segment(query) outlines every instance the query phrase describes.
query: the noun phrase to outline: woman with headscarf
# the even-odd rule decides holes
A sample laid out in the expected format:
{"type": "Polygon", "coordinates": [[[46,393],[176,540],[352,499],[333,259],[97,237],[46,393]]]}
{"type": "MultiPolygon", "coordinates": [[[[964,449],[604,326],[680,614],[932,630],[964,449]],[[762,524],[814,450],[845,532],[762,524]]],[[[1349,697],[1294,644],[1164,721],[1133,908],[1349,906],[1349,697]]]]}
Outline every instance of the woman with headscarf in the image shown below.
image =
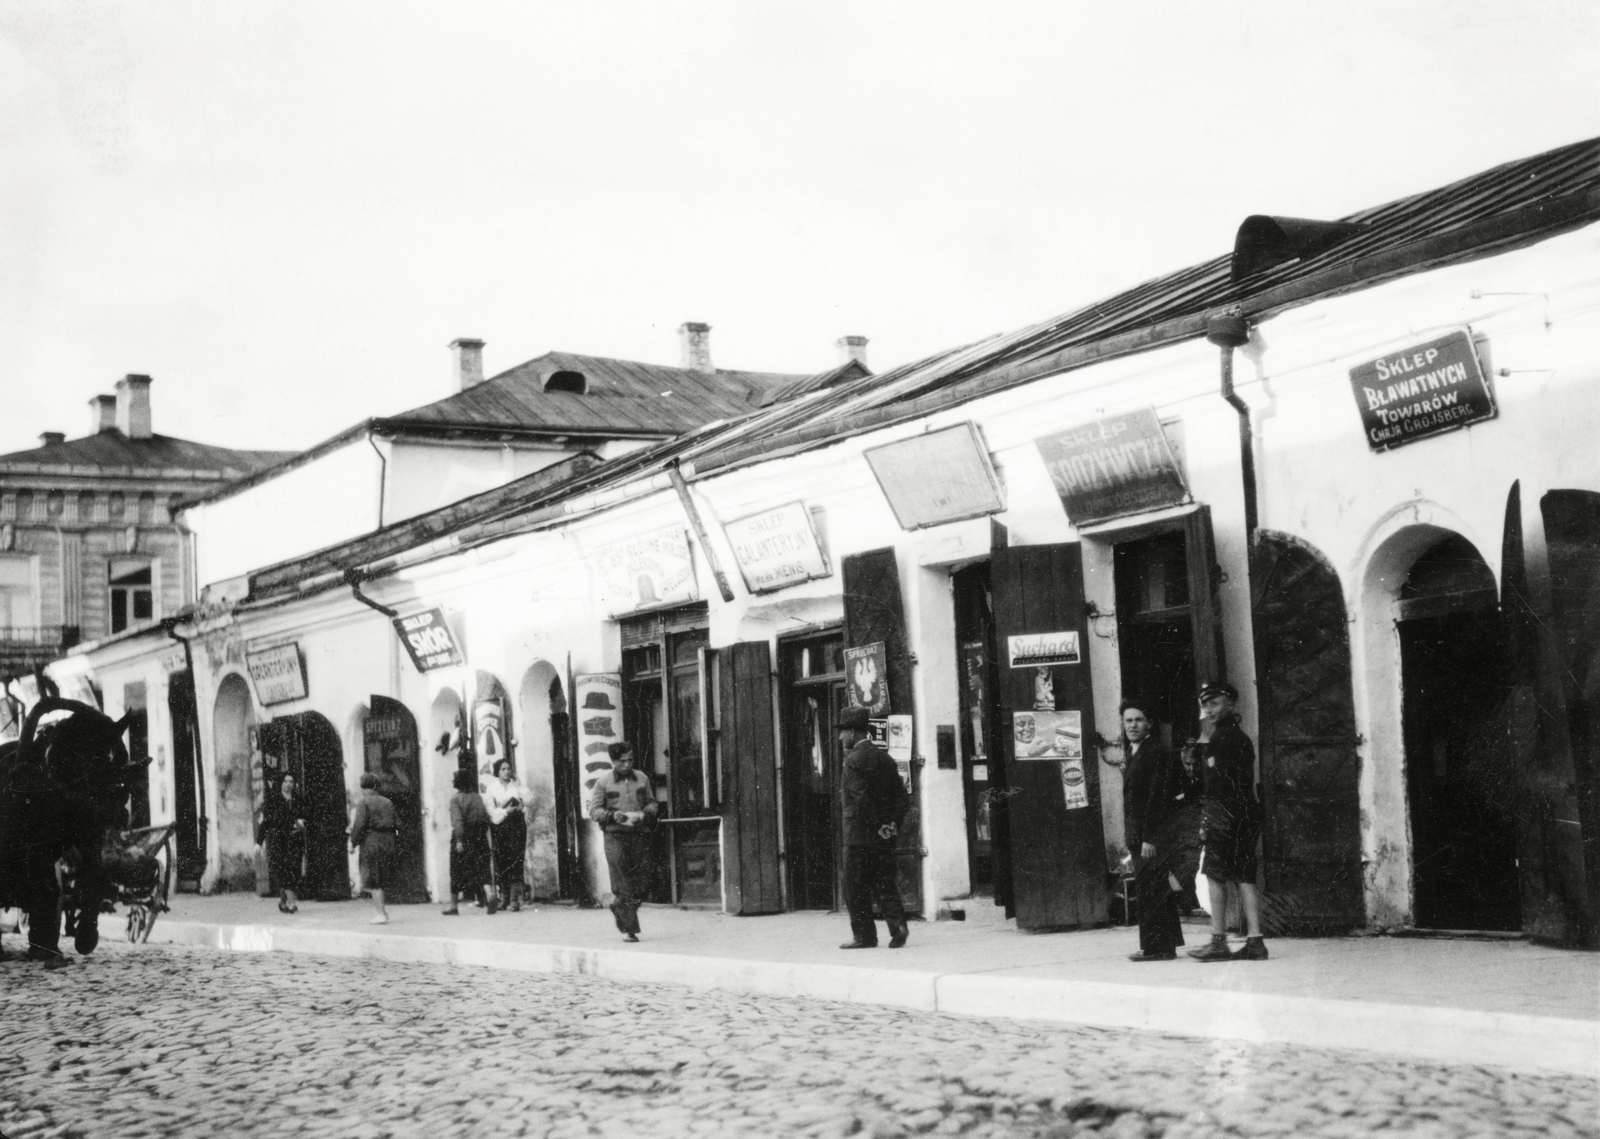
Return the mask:
{"type": "Polygon", "coordinates": [[[1176,948],[1184,943],[1179,915],[1184,873],[1192,875],[1197,853],[1198,812],[1200,801],[1198,773],[1187,770],[1183,759],[1153,737],[1154,725],[1146,700],[1126,699],[1120,704],[1126,765],[1124,779],[1124,812],[1126,841],[1135,865],[1135,890],[1138,899],[1140,950],[1129,958],[1141,962],[1176,959],[1176,948]]]}
{"type": "Polygon", "coordinates": [[[278,789],[267,797],[263,805],[263,836],[267,851],[269,874],[279,893],[279,910],[286,913],[298,912],[297,895],[301,888],[302,868],[305,850],[307,814],[293,774],[285,773],[280,780],[278,789]]]}
{"type": "Polygon", "coordinates": [[[358,851],[361,886],[370,892],[376,913],[370,924],[385,924],[389,922],[385,902],[385,894],[395,853],[398,830],[397,814],[393,802],[379,792],[380,779],[375,773],[362,773],[359,781],[362,797],[355,808],[350,829],[351,851],[358,851]]]}
{"type": "Polygon", "coordinates": [[[495,913],[496,905],[491,889],[490,819],[475,776],[471,770],[457,770],[453,782],[456,792],[449,804],[451,824],[450,873],[451,902],[442,912],[447,915],[457,915],[459,897],[482,895],[489,914],[495,913]]]}
{"type": "Polygon", "coordinates": [[[527,830],[525,808],[530,796],[525,788],[516,781],[510,759],[502,758],[495,763],[491,779],[483,796],[489,819],[495,872],[494,879],[500,902],[515,912],[520,910],[526,851],[527,830]]]}

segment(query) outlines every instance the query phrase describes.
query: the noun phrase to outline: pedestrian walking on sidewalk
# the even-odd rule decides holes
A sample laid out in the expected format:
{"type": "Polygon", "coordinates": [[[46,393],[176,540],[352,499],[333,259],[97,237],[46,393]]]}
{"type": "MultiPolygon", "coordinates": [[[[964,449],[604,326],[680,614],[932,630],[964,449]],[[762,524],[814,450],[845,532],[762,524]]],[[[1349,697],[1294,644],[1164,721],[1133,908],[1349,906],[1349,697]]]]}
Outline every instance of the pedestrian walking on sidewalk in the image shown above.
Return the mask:
{"type": "Polygon", "coordinates": [[[1200,735],[1194,746],[1204,778],[1204,809],[1203,818],[1204,872],[1208,882],[1212,935],[1208,945],[1188,952],[1204,963],[1234,959],[1263,960],[1268,956],[1262,933],[1255,880],[1258,870],[1256,847],[1261,825],[1261,812],[1255,784],[1255,755],[1252,743],[1244,733],[1235,710],[1238,692],[1229,684],[1218,681],[1205,684],[1200,691],[1200,735]],[[1235,955],[1228,948],[1225,921],[1228,884],[1233,884],[1239,896],[1247,927],[1247,945],[1235,955]]]}
{"type": "Polygon", "coordinates": [[[494,863],[495,883],[500,905],[520,912],[525,868],[527,834],[526,805],[530,798],[529,792],[515,778],[511,760],[503,758],[496,762],[484,798],[489,820],[494,863]]]}
{"type": "Polygon", "coordinates": [[[307,813],[292,774],[285,772],[275,793],[268,795],[263,806],[263,837],[266,845],[271,883],[279,890],[279,910],[286,913],[298,912],[297,895],[301,888],[306,839],[307,813]]]}
{"type": "Polygon", "coordinates": [[[473,771],[458,769],[454,776],[455,793],[449,804],[451,825],[450,870],[450,904],[442,912],[447,915],[458,915],[458,898],[482,896],[490,914],[495,912],[491,874],[490,837],[490,818],[473,771]]]}
{"type": "Polygon", "coordinates": [[[607,748],[613,769],[596,780],[589,803],[589,816],[603,826],[606,857],[614,899],[610,907],[618,929],[628,942],[637,942],[640,929],[637,913],[641,894],[649,879],[652,830],[659,810],[648,777],[634,769],[633,745],[618,741],[607,748]]]}
{"type": "Polygon", "coordinates": [[[842,949],[870,948],[878,945],[873,906],[875,901],[890,935],[889,948],[900,948],[907,942],[909,931],[896,880],[895,841],[910,804],[909,794],[890,755],[868,737],[868,713],[865,707],[853,706],[841,711],[837,725],[840,742],[847,751],[843,764],[842,807],[845,847],[846,898],[853,938],[842,949]]]}
{"type": "Polygon", "coordinates": [[[1149,702],[1141,699],[1125,699],[1120,706],[1126,762],[1123,793],[1126,842],[1135,866],[1134,884],[1138,903],[1140,950],[1129,958],[1138,962],[1176,959],[1176,948],[1184,943],[1178,909],[1183,887],[1178,874],[1195,858],[1198,838],[1199,778],[1186,776],[1185,766],[1173,750],[1153,737],[1154,724],[1148,714],[1149,702]]]}
{"type": "Polygon", "coordinates": [[[376,913],[370,924],[387,924],[389,920],[386,909],[384,893],[395,852],[398,829],[396,811],[392,801],[378,792],[379,778],[375,773],[365,772],[359,778],[363,796],[355,808],[350,829],[351,851],[359,851],[359,868],[362,887],[370,892],[376,913]]]}

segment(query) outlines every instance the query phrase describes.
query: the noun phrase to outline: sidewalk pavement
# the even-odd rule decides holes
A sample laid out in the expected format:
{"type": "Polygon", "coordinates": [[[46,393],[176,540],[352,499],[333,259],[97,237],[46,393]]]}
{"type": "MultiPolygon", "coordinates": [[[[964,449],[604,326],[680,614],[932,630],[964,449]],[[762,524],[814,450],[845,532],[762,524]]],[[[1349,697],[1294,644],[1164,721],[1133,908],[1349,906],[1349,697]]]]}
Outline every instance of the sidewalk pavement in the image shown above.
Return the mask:
{"type": "MultiPolygon", "coordinates": [[[[623,944],[607,911],[541,904],[491,916],[469,905],[450,918],[431,905],[390,906],[391,924],[373,927],[367,902],[303,902],[296,915],[278,913],[274,899],[236,895],[175,896],[172,911],[158,920],[150,940],[242,951],[281,951],[410,962],[449,963],[535,972],[580,973],[635,983],[662,983],[893,1006],[915,1010],[1135,1029],[1200,1037],[1366,1050],[1419,1060],[1600,1076],[1600,954],[1550,948],[1518,940],[1423,939],[1369,936],[1269,940],[1270,961],[1200,964],[1181,954],[1176,962],[1132,963],[1138,932],[1127,927],[1049,934],[1020,932],[985,900],[968,902],[969,921],[913,922],[909,945],[899,950],[840,951],[850,932],[844,915],[808,911],[753,918],[646,905],[640,944],[623,944]]],[[[1191,947],[1205,938],[1204,927],[1186,926],[1191,947]]]]}

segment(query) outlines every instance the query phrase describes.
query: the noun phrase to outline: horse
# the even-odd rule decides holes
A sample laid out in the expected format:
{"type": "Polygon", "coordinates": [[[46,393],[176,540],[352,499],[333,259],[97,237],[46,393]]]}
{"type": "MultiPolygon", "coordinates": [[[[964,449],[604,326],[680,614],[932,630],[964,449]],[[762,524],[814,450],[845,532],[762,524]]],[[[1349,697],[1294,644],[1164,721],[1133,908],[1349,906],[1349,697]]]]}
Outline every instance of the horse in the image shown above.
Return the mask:
{"type": "Polygon", "coordinates": [[[90,705],[50,695],[43,697],[28,714],[18,741],[0,745],[0,903],[25,909],[29,919],[29,959],[44,961],[48,969],[71,963],[59,950],[61,888],[56,863],[69,858],[74,864],[79,913],[73,931],[76,952],[86,956],[98,945],[98,917],[102,902],[115,894],[105,870],[103,847],[107,833],[126,826],[130,776],[142,765],[132,760],[121,739],[133,715],[115,721],[90,705]],[[66,710],[68,717],[39,728],[42,716],[66,710]]]}

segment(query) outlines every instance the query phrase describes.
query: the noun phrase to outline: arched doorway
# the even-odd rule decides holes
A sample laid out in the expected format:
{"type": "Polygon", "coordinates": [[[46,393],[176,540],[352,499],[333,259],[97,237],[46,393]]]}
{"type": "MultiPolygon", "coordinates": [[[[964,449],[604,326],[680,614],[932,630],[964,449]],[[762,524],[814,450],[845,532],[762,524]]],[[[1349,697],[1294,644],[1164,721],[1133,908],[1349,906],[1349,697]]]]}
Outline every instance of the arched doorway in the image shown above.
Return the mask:
{"type": "Polygon", "coordinates": [[[176,851],[177,889],[197,891],[207,863],[207,834],[208,820],[205,814],[204,776],[199,761],[197,718],[197,702],[192,672],[185,670],[169,676],[168,708],[172,732],[173,754],[173,805],[176,851]]]}
{"type": "Polygon", "coordinates": [[[1513,678],[1494,575],[1472,544],[1454,533],[1434,542],[1414,561],[1398,594],[1406,782],[1411,834],[1414,922],[1421,928],[1518,931],[1521,920],[1514,807],[1518,791],[1508,733],[1513,678]]]}
{"type": "Polygon", "coordinates": [[[258,839],[255,803],[262,801],[260,789],[252,785],[260,776],[252,772],[251,731],[254,725],[253,699],[245,679],[231,672],[220,683],[213,714],[213,754],[217,800],[218,888],[224,890],[253,890],[256,885],[256,850],[258,839]]]}
{"type": "Polygon", "coordinates": [[[428,819],[430,879],[436,884],[440,897],[446,896],[451,888],[449,857],[451,834],[448,805],[454,793],[453,778],[458,769],[472,770],[470,756],[463,762],[464,708],[462,700],[455,690],[446,687],[436,695],[430,707],[427,754],[424,758],[429,801],[434,805],[428,819]]]}
{"type": "Polygon", "coordinates": [[[388,697],[375,694],[361,728],[365,771],[379,776],[379,792],[394,803],[399,831],[391,885],[386,889],[386,899],[403,903],[428,901],[424,849],[422,776],[415,719],[403,703],[388,697]]]}
{"type": "Polygon", "coordinates": [[[344,900],[351,897],[347,844],[348,820],[342,750],[337,730],[322,716],[314,711],[274,719],[260,727],[259,737],[264,763],[278,773],[293,773],[304,795],[307,814],[306,866],[304,896],[321,900],[344,900]]]}
{"type": "Polygon", "coordinates": [[[525,674],[519,691],[520,731],[518,742],[523,780],[534,797],[529,818],[528,863],[529,882],[535,898],[578,898],[577,853],[578,771],[570,752],[568,702],[559,674],[549,662],[537,661],[525,674]]]}
{"type": "Polygon", "coordinates": [[[492,777],[494,765],[504,758],[511,758],[514,772],[518,767],[511,743],[513,736],[508,694],[499,680],[490,673],[480,671],[476,674],[475,695],[472,719],[473,747],[481,782],[486,783],[492,777]]]}

